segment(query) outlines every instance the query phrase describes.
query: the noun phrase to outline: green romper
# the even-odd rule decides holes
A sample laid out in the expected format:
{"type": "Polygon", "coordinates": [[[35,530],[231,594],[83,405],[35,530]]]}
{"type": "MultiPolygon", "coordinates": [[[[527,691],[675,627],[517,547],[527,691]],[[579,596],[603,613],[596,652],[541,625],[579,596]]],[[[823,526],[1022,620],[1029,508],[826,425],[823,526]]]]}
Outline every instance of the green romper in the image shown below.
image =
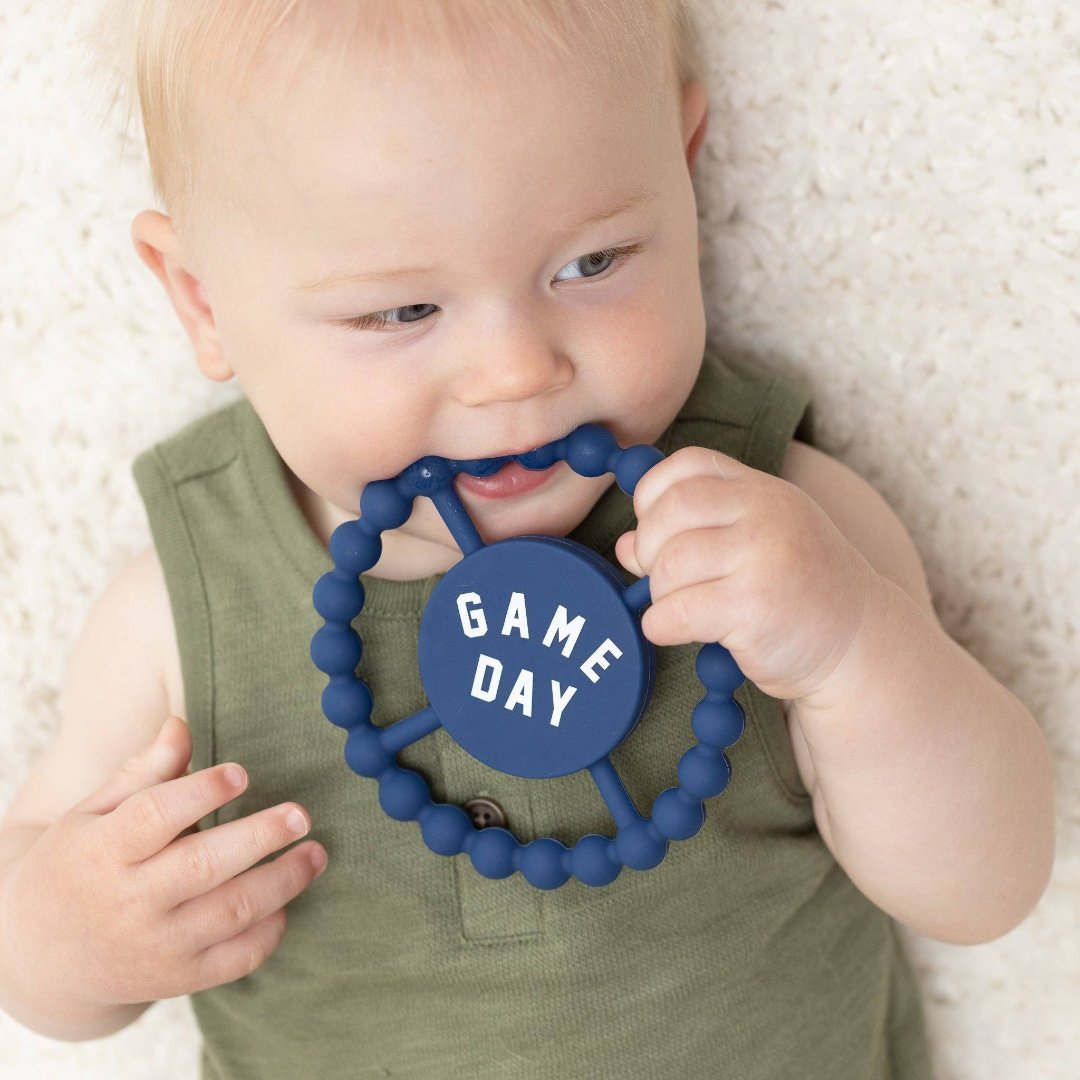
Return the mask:
{"type": "MultiPolygon", "coordinates": [[[[326,872],[288,906],[288,930],[278,950],[253,974],[191,998],[204,1038],[204,1080],[337,1080],[385,1077],[419,1080],[707,1080],[927,1080],[931,1072],[919,994],[893,922],[857,890],[823,844],[796,768],[780,705],[747,682],[737,694],[748,717],[744,736],[729,752],[734,774],[726,793],[708,802],[705,826],[648,873],[627,869],[608,887],[591,888],[576,881],[543,893],[515,874],[500,881],[480,877],[464,854],[447,859],[427,851],[415,823],[390,820],[378,806],[376,782],[356,776],[343,759],[344,733],[324,718],[319,699],[327,678],[309,660],[310,638],[323,622],[311,605],[311,587],[332,562],[291,495],[282,463],[250,403],[243,399],[196,421],[138,457],[134,472],[165,574],[178,636],[194,770],[235,759],[250,771],[249,790],[203,823],[204,828],[291,799],[306,807],[330,858],[326,872]]],[[[687,445],[709,446],[776,475],[793,434],[811,438],[808,394],[792,381],[720,358],[707,348],[700,376],[681,413],[655,444],[667,454],[687,445]]],[[[521,779],[492,771],[459,749],[441,729],[400,753],[399,762],[425,776],[437,801],[496,800],[519,841],[550,834],[568,845],[590,832],[613,835],[614,826],[587,772],[552,780],[521,779]]],[[[374,692],[374,723],[386,724],[426,706],[416,655],[420,614],[439,577],[401,582],[364,577],[367,600],[357,624],[366,645],[358,672],[374,692]]],[[[639,810],[647,815],[657,794],[675,783],[678,758],[693,742],[690,711],[704,693],[693,668],[699,645],[659,648],[653,696],[638,726],[611,756],[639,810]]],[[[631,500],[613,484],[571,536],[614,561],[614,542],[635,524],[631,500]]]]}

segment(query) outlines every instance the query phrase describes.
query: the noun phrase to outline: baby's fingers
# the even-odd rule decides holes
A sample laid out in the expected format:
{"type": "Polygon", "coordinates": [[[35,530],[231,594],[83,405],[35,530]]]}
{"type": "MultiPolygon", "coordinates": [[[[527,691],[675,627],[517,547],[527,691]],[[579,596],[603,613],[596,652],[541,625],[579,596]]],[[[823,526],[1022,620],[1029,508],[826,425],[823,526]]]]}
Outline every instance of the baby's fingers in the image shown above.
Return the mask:
{"type": "Polygon", "coordinates": [[[636,535],[636,531],[630,531],[623,534],[617,541],[615,547],[615,553],[620,562],[630,573],[634,574],[640,578],[645,576],[645,572],[635,558],[634,551],[636,535]]]}
{"type": "Polygon", "coordinates": [[[76,811],[92,814],[108,814],[131,795],[150,786],[171,780],[183,774],[190,759],[192,748],[190,730],[180,717],[168,716],[154,740],[120,766],[100,788],[74,807],[76,811]]]}
{"type": "Polygon", "coordinates": [[[317,844],[307,844],[290,850],[273,862],[250,870],[212,893],[188,902],[178,910],[184,922],[177,928],[194,939],[213,942],[195,957],[195,980],[187,992],[193,993],[245,977],[262,965],[277,949],[285,933],[287,920],[284,905],[301,892],[323,870],[325,854],[317,844]],[[318,863],[312,858],[314,851],[323,855],[318,863]],[[238,927],[242,927],[238,933],[227,936],[238,927]]]}
{"type": "Polygon", "coordinates": [[[280,908],[229,940],[212,946],[197,957],[194,966],[194,977],[185,984],[184,993],[196,993],[243,978],[256,970],[277,950],[285,934],[287,921],[285,910],[280,908]]]}
{"type": "Polygon", "coordinates": [[[325,850],[317,843],[305,843],[232,879],[213,891],[185,902],[173,912],[175,931],[184,948],[195,954],[199,980],[207,986],[234,979],[250,973],[250,939],[244,939],[245,934],[278,915],[284,916],[283,908],[311,884],[326,866],[325,850]]]}
{"type": "Polygon", "coordinates": [[[109,848],[120,861],[132,864],[148,859],[164,848],[182,832],[216,809],[238,796],[247,785],[247,773],[238,765],[230,763],[203,770],[138,791],[123,802],[102,820],[109,833],[109,848]]]}
{"type": "Polygon", "coordinates": [[[262,859],[294,842],[310,830],[310,820],[305,811],[294,802],[271,807],[177,840],[137,868],[146,890],[156,896],[169,909],[212,892],[250,868],[262,859]]]}
{"type": "Polygon", "coordinates": [[[738,485],[718,483],[713,476],[695,476],[678,482],[665,490],[639,519],[633,538],[633,557],[635,564],[649,574],[654,573],[657,559],[662,549],[680,535],[695,530],[723,528],[737,524],[747,512],[747,491],[738,485]]]}
{"type": "Polygon", "coordinates": [[[695,477],[709,477],[713,479],[734,480],[745,476],[751,471],[750,467],[723,453],[697,446],[691,446],[682,448],[650,469],[640,480],[634,492],[633,503],[636,516],[641,519],[666,490],[674,485],[695,477]]]}

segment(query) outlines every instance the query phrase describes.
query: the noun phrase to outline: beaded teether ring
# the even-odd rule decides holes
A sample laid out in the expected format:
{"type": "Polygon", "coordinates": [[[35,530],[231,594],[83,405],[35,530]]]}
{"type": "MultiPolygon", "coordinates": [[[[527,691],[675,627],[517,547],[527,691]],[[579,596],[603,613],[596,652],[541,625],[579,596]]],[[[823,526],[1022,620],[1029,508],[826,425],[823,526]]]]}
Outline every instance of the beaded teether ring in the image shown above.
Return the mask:
{"type": "Polygon", "coordinates": [[[732,696],[745,679],[728,651],[715,642],[701,645],[695,668],[706,692],[691,714],[697,743],[684,753],[677,767],[678,784],[658,794],[648,819],[637,810],[611,760],[610,752],[630,734],[648,704],[655,672],[655,648],[641,633],[640,614],[651,601],[648,576],[626,586],[612,565],[585,546],[565,538],[529,535],[484,544],[453,487],[455,475],[489,476],[511,460],[537,471],[564,460],[577,474],[593,478],[612,471],[621,490],[631,497],[641,477],[665,455],[644,443],[623,449],[606,429],[587,423],[560,440],[518,456],[460,461],[433,456],[420,459],[394,478],[366,484],[360,499],[360,518],[337,526],[328,545],[335,569],[320,577],[313,590],[314,607],[326,622],[312,638],[311,655],[316,667],[330,677],[321,699],[326,718],[348,731],[344,757],[355,773],[378,780],[380,806],[394,820],[419,822],[422,839],[432,851],[445,856],[467,853],[478,873],[497,880],[518,871],[536,888],[555,889],[574,876],[591,887],[611,884],[624,866],[647,871],[664,860],[669,841],[692,838],[704,824],[704,800],[724,792],[732,772],[725,751],[740,738],[745,724],[742,709],[732,696]],[[359,576],[377,563],[382,551],[381,533],[407,522],[416,496],[430,497],[464,555],[438,582],[423,613],[418,644],[420,674],[430,705],[382,728],[371,723],[372,694],[355,672],[363,651],[361,638],[351,625],[363,608],[366,593],[359,576]],[[588,769],[614,821],[616,837],[588,834],[569,848],[550,836],[522,843],[505,827],[477,828],[461,806],[434,802],[424,777],[397,764],[397,753],[441,726],[474,758],[500,771],[521,777],[548,778],[588,769]]]}

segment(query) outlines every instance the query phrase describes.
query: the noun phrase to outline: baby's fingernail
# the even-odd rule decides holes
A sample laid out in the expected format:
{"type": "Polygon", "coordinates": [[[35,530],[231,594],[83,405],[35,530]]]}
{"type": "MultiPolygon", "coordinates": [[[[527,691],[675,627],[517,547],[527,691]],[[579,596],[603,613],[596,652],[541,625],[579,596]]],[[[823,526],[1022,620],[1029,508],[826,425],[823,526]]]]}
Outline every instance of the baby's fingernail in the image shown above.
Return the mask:
{"type": "Polygon", "coordinates": [[[309,829],[308,821],[305,815],[298,809],[294,808],[288,812],[285,821],[286,827],[288,831],[297,836],[303,836],[309,829]]]}
{"type": "Polygon", "coordinates": [[[316,877],[317,877],[325,870],[327,863],[327,855],[324,849],[320,846],[316,845],[311,848],[309,854],[309,858],[316,877]]]}
{"type": "Polygon", "coordinates": [[[240,766],[236,764],[229,764],[223,770],[225,779],[228,786],[238,791],[245,785],[247,778],[246,771],[240,766]]]}

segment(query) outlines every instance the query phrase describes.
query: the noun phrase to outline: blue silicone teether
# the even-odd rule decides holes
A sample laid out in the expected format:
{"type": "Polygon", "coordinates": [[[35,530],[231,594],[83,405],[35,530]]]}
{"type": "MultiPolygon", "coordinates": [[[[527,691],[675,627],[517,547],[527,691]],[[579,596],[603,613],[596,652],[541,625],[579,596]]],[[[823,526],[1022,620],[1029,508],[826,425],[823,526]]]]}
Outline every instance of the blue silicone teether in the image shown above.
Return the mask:
{"type": "Polygon", "coordinates": [[[530,469],[545,469],[561,459],[580,475],[594,477],[613,471],[620,489],[631,496],[642,475],[665,456],[653,446],[637,445],[622,449],[607,430],[588,423],[559,440],[523,455],[462,461],[426,456],[394,478],[367,484],[360,497],[360,518],[337,526],[328,545],[335,568],[316,582],[312,601],[325,623],[312,638],[311,655],[316,666],[331,677],[321,699],[326,718],[348,731],[344,757],[354,772],[378,780],[380,805],[392,819],[419,822],[423,840],[432,851],[446,856],[467,852],[478,873],[497,880],[518,870],[537,889],[559,888],[572,876],[593,887],[611,883],[625,866],[647,871],[663,861],[669,841],[692,838],[704,824],[704,800],[722,793],[731,777],[725,750],[740,738],[745,721],[733,694],[745,679],[727,650],[714,642],[700,647],[695,666],[706,693],[693,710],[692,726],[699,743],[686,751],[677,766],[678,784],[657,796],[649,819],[638,813],[609,755],[631,732],[648,704],[655,670],[655,649],[640,630],[640,614],[651,600],[647,576],[627,587],[613,567],[590,549],[570,539],[537,535],[514,537],[485,546],[452,485],[459,471],[485,477],[513,460],[530,469]],[[363,644],[351,624],[362,610],[366,593],[359,577],[381,557],[381,532],[404,524],[418,495],[430,497],[465,556],[440,579],[422,616],[418,646],[420,674],[430,705],[382,728],[371,724],[372,695],[356,672],[363,644]],[[434,802],[424,777],[397,764],[396,753],[442,726],[471,755],[493,768],[520,777],[548,778],[588,769],[616,825],[616,836],[586,835],[569,848],[549,836],[521,844],[507,828],[476,828],[462,807],[434,802]]]}

